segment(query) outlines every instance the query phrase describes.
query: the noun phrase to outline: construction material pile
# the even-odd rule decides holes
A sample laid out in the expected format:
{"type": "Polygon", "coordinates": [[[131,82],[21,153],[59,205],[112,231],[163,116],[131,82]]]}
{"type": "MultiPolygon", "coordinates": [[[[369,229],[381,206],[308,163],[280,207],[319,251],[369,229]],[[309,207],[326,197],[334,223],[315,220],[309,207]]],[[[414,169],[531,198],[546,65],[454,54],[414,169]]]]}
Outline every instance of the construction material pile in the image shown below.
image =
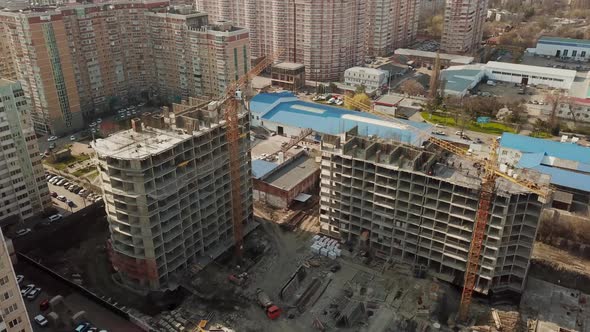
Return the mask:
{"type": "Polygon", "coordinates": [[[334,259],[341,256],[341,252],[340,245],[337,240],[331,239],[325,236],[315,235],[313,238],[313,243],[311,246],[311,251],[315,254],[325,256],[334,259]]]}

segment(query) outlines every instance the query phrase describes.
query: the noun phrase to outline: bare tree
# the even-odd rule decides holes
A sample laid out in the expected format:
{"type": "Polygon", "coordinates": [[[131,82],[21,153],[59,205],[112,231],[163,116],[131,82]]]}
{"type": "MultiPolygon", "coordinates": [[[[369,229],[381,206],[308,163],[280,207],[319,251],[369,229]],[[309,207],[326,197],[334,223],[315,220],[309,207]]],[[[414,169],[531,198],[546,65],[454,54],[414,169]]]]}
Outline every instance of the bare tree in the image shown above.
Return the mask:
{"type": "Polygon", "coordinates": [[[557,117],[557,112],[559,107],[563,104],[571,104],[571,98],[566,95],[560,90],[554,90],[554,91],[545,95],[545,100],[551,107],[551,112],[549,120],[549,125],[553,134],[558,134],[559,128],[559,123],[557,117]]]}
{"type": "Polygon", "coordinates": [[[423,95],[425,91],[425,90],[424,86],[415,80],[412,79],[408,79],[402,83],[400,87],[402,91],[403,92],[411,96],[423,95]]]}

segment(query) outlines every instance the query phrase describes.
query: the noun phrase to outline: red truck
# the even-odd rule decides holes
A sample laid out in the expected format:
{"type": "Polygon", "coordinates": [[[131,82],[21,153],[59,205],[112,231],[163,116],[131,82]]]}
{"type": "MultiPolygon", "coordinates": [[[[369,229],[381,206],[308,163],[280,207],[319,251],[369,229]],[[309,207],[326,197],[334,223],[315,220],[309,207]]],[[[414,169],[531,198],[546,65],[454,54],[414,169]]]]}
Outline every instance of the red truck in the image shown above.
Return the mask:
{"type": "Polygon", "coordinates": [[[276,319],[281,316],[280,315],[282,311],[282,310],[271,301],[270,298],[262,289],[258,288],[256,294],[257,292],[257,299],[260,306],[265,309],[267,317],[272,320],[276,319]]]}

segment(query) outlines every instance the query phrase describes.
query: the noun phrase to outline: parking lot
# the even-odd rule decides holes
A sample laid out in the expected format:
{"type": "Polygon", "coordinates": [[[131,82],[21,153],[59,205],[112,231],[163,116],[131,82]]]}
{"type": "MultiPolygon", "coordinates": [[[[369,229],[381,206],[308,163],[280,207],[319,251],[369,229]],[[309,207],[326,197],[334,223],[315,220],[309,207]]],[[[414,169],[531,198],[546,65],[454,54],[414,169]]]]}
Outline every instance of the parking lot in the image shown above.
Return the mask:
{"type": "Polygon", "coordinates": [[[24,299],[34,332],[63,332],[64,328],[41,327],[33,321],[34,317],[39,314],[45,315],[51,310],[40,311],[40,303],[46,299],[50,299],[57,295],[63,296],[67,308],[73,313],[84,311],[87,321],[100,329],[105,329],[108,331],[126,331],[135,332],[141,330],[123,318],[118,316],[110,311],[87,298],[62,281],[53,277],[46,272],[30,264],[22,259],[15,267],[15,272],[25,277],[21,284],[22,288],[29,284],[33,284],[43,290],[34,300],[24,299]]]}

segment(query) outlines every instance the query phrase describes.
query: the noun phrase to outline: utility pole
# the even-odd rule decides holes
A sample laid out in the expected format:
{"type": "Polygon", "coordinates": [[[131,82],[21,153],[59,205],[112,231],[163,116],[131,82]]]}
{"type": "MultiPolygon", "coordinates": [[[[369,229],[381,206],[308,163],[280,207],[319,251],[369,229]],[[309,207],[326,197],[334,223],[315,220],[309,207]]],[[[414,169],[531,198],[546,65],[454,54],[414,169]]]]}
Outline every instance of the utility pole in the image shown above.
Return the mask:
{"type": "Polygon", "coordinates": [[[438,95],[438,91],[440,80],[440,65],[441,67],[439,52],[436,52],[436,57],[434,62],[432,74],[430,80],[430,85],[429,98],[431,103],[433,103],[437,97],[438,95]]]}

